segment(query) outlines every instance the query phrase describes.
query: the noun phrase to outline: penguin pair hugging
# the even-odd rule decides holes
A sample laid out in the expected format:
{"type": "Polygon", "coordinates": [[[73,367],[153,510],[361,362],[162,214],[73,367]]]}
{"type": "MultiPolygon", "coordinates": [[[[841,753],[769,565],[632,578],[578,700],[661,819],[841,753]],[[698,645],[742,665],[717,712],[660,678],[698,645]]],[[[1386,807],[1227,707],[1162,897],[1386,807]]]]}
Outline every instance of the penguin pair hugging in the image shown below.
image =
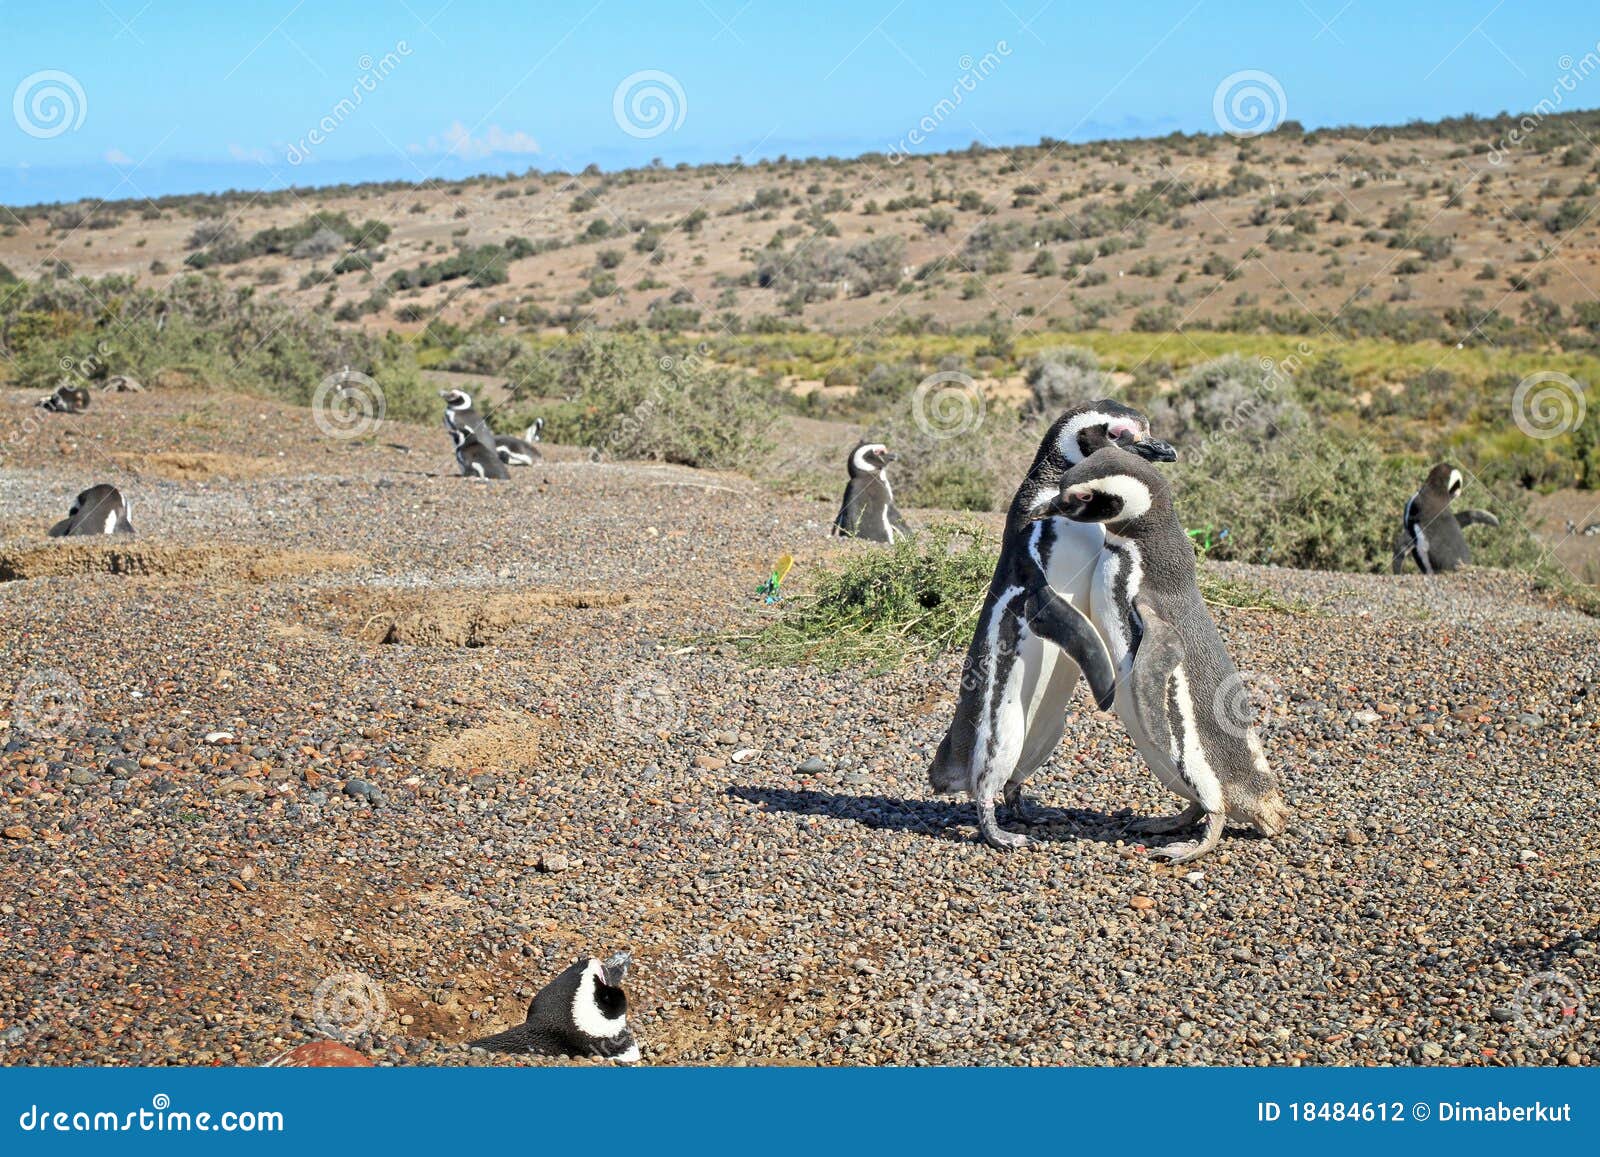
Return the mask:
{"type": "Polygon", "coordinates": [[[1133,830],[1151,834],[1175,833],[1199,824],[1200,835],[1155,850],[1176,864],[1195,860],[1214,850],[1230,820],[1273,837],[1286,829],[1289,812],[1256,733],[1223,710],[1242,688],[1239,677],[1198,590],[1193,547],[1176,515],[1167,481],[1152,463],[1176,460],[1172,446],[1151,438],[1146,416],[1118,402],[1104,400],[1076,406],[1052,424],[1008,513],[1001,553],[965,663],[955,717],[928,770],[936,793],[969,792],[975,801],[981,838],[991,846],[1009,850],[1027,845],[1027,836],[1001,828],[995,810],[1002,798],[1015,822],[1031,823],[1022,785],[1052,755],[1064,732],[1066,711],[1081,671],[1100,709],[1115,711],[1155,776],[1187,805],[1175,816],[1137,821],[1133,830]]]}

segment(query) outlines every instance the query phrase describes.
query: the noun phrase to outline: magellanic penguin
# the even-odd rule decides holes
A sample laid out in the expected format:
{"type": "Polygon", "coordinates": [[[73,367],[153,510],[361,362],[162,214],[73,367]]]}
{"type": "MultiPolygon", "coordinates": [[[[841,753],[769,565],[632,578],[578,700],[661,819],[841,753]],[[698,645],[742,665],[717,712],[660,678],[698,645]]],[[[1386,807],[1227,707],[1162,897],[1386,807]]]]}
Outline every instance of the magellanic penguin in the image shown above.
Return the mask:
{"type": "Polygon", "coordinates": [[[80,413],[86,411],[90,404],[90,394],[86,388],[61,385],[50,395],[40,400],[38,405],[48,411],[66,413],[80,413]]]}
{"type": "Polygon", "coordinates": [[[1213,851],[1228,821],[1253,826],[1268,837],[1284,832],[1290,814],[1256,732],[1240,714],[1240,701],[1247,692],[1198,590],[1193,546],[1175,512],[1169,488],[1161,473],[1141,458],[1112,445],[1096,452],[1061,478],[1058,492],[1034,514],[1105,526],[1105,544],[1094,582],[1095,617],[1117,670],[1116,709],[1150,768],[1165,787],[1191,802],[1178,816],[1138,822],[1135,830],[1166,834],[1203,821],[1203,837],[1158,848],[1153,853],[1183,864],[1213,851]]]}
{"type": "Polygon", "coordinates": [[[1462,530],[1477,523],[1497,528],[1499,521],[1492,513],[1481,510],[1467,510],[1452,515],[1449,510],[1451,502],[1462,492],[1463,480],[1460,470],[1442,462],[1431,469],[1422,486],[1406,505],[1395,541],[1392,568],[1395,574],[1402,573],[1407,556],[1414,557],[1421,571],[1427,575],[1455,570],[1471,562],[1471,553],[1462,530]]]}
{"type": "Polygon", "coordinates": [[[492,431],[484,417],[474,409],[472,396],[458,389],[439,391],[445,402],[445,426],[452,431],[461,430],[478,443],[491,455],[498,457],[496,442],[492,431]]]}
{"type": "Polygon", "coordinates": [[[135,531],[130,519],[128,505],[116,487],[109,484],[97,484],[78,494],[70,508],[66,518],[52,526],[48,533],[50,537],[89,536],[121,534],[132,535],[135,531]]]}
{"type": "Polygon", "coordinates": [[[632,959],[625,951],[603,962],[593,957],[582,957],[534,995],[528,1007],[525,1023],[500,1033],[470,1042],[473,1046],[504,1053],[561,1056],[595,1056],[630,1063],[640,1061],[640,1050],[627,1021],[627,999],[622,986],[632,959]]]}
{"type": "Polygon", "coordinates": [[[506,465],[494,451],[488,450],[465,429],[451,426],[449,432],[455,447],[455,455],[463,477],[497,480],[508,480],[510,476],[506,465]]]}
{"type": "Polygon", "coordinates": [[[522,439],[509,435],[495,435],[494,439],[498,455],[506,465],[529,466],[542,459],[542,453],[536,444],[540,439],[544,419],[540,418],[527,428],[522,439]]]}
{"type": "Polygon", "coordinates": [[[895,503],[885,467],[896,458],[883,443],[862,441],[852,451],[848,459],[849,479],[841,507],[833,525],[831,534],[888,543],[909,536],[909,530],[895,503]]]}
{"type": "Polygon", "coordinates": [[[1055,500],[1063,474],[1101,447],[1115,443],[1157,462],[1176,459],[1172,446],[1150,438],[1148,420],[1140,412],[1108,399],[1069,409],[1050,427],[1010,508],[999,559],[964,666],[954,719],[929,768],[930,784],[936,793],[970,792],[976,804],[981,837],[994,848],[1025,846],[1027,837],[1000,828],[995,815],[996,798],[1002,793],[1013,818],[1026,824],[1030,820],[1021,791],[1025,780],[1049,759],[1064,733],[1065,717],[1081,668],[1100,707],[1111,709],[1113,674],[1108,654],[1091,622],[1091,584],[1105,538],[1101,527],[1040,515],[1041,505],[1055,500]]]}

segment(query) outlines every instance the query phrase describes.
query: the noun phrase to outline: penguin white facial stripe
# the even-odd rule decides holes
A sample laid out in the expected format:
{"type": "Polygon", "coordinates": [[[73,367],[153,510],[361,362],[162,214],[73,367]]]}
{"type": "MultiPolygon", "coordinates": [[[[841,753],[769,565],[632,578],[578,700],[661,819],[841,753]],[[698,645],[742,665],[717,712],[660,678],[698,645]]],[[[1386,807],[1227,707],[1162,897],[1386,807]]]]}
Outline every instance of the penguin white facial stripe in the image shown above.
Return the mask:
{"type": "Polygon", "coordinates": [[[1115,475],[1082,483],[1082,488],[1112,495],[1122,499],[1123,508],[1115,522],[1133,521],[1149,511],[1153,502],[1150,490],[1144,483],[1128,475],[1115,475]]]}
{"type": "Polygon", "coordinates": [[[1453,494],[1458,494],[1461,490],[1463,486],[1463,478],[1460,471],[1453,469],[1450,474],[1448,486],[1449,491],[1453,494]]]}
{"type": "Polygon", "coordinates": [[[604,981],[603,966],[599,960],[591,959],[584,972],[573,998],[572,1013],[573,1022],[578,1029],[589,1036],[602,1039],[618,1036],[626,1029],[626,1016],[608,1017],[601,1011],[596,1002],[596,986],[604,981]]]}

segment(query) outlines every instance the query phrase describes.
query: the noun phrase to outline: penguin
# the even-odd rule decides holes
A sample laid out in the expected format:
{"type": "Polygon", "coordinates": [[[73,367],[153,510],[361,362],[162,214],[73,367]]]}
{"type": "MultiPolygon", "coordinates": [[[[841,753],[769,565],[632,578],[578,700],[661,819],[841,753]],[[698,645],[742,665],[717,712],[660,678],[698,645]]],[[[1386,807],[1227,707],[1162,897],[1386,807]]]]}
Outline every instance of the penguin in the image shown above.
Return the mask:
{"type": "Polygon", "coordinates": [[[470,1042],[471,1046],[504,1053],[561,1056],[595,1056],[633,1064],[641,1059],[639,1047],[627,1022],[627,999],[622,986],[632,960],[626,951],[603,961],[585,955],[540,990],[530,1002],[524,1023],[500,1033],[470,1042]]]}
{"type": "Polygon", "coordinates": [[[494,435],[486,420],[473,407],[473,398],[464,391],[453,389],[438,392],[445,402],[445,425],[452,430],[464,430],[491,455],[498,456],[494,435]]]}
{"type": "Polygon", "coordinates": [[[38,405],[51,412],[70,413],[81,413],[87,410],[90,404],[90,394],[86,388],[61,385],[50,395],[40,400],[38,405]]]}
{"type": "Polygon", "coordinates": [[[1395,540],[1392,571],[1401,574],[1407,556],[1414,557],[1424,575],[1453,571],[1471,562],[1471,552],[1461,530],[1476,523],[1498,528],[1499,520],[1492,513],[1481,510],[1467,510],[1451,515],[1448,508],[1463,488],[1461,470],[1442,462],[1431,469],[1422,486],[1406,505],[1395,540]]]}
{"type": "Polygon", "coordinates": [[[1114,445],[1100,449],[1061,477],[1058,491],[1033,511],[1036,518],[1055,517],[1104,526],[1106,541],[1094,576],[1093,607],[1116,672],[1115,708],[1147,764],[1164,786],[1190,802],[1178,815],[1136,822],[1132,830],[1155,834],[1174,832],[1202,822],[1202,837],[1157,848],[1153,853],[1177,863],[1188,863],[1214,851],[1228,821],[1252,826],[1268,837],[1285,831],[1290,814],[1256,731],[1247,721],[1235,718],[1245,688],[1198,589],[1193,545],[1173,507],[1170,489],[1162,474],[1141,457],[1114,445]]]}
{"type": "Polygon", "coordinates": [[[116,487],[108,484],[97,484],[78,494],[70,508],[67,517],[50,528],[48,537],[71,537],[121,534],[132,535],[135,531],[130,519],[128,505],[116,487]]]}
{"type": "Polygon", "coordinates": [[[1107,399],[1067,409],[1050,427],[1009,510],[999,558],[964,665],[954,718],[929,767],[929,783],[936,793],[970,792],[975,802],[982,839],[992,847],[1008,849],[1027,845],[1027,836],[1001,829],[995,815],[996,797],[1002,793],[1013,820],[1033,822],[1022,792],[1023,782],[1051,757],[1065,730],[1065,713],[1082,670],[1100,709],[1112,707],[1114,675],[1106,648],[1092,622],[1091,583],[1106,536],[1100,526],[1038,516],[1041,504],[1055,500],[1061,475],[1105,445],[1118,444],[1153,461],[1175,461],[1175,449],[1150,436],[1148,419],[1141,412],[1107,399]]]}
{"type": "Polygon", "coordinates": [[[529,466],[542,459],[542,453],[536,444],[540,439],[544,419],[540,418],[527,428],[522,438],[508,435],[494,435],[498,457],[508,465],[529,466]]]}
{"type": "Polygon", "coordinates": [[[878,542],[890,543],[909,536],[909,530],[895,503],[885,467],[896,458],[882,443],[862,441],[852,451],[847,462],[849,478],[841,507],[832,528],[831,535],[860,538],[878,542]]]}
{"type": "Polygon", "coordinates": [[[485,450],[481,442],[474,438],[470,432],[463,428],[451,426],[449,432],[454,444],[456,457],[463,477],[496,480],[507,480],[511,477],[505,464],[495,452],[485,450]]]}

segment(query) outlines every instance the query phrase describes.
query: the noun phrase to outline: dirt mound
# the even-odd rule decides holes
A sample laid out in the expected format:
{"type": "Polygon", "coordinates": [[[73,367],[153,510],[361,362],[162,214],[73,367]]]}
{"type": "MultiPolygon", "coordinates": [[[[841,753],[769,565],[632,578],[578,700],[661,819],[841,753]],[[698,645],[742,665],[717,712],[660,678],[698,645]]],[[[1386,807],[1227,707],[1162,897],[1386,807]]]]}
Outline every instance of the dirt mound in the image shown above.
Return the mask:
{"type": "Polygon", "coordinates": [[[436,647],[489,647],[515,629],[544,621],[551,610],[604,608],[622,605],[631,599],[626,593],[604,591],[483,593],[459,590],[425,595],[396,594],[373,595],[369,592],[349,592],[345,599],[347,618],[356,623],[355,635],[368,642],[436,647]]]}
{"type": "Polygon", "coordinates": [[[176,481],[249,480],[283,472],[285,465],[280,459],[205,452],[161,452],[157,453],[114,453],[110,456],[133,473],[176,481]]]}
{"type": "Polygon", "coordinates": [[[428,767],[455,769],[513,770],[532,766],[536,761],[540,746],[540,723],[534,717],[503,711],[498,719],[480,726],[448,735],[434,741],[426,753],[425,762],[428,767]]]}
{"type": "Polygon", "coordinates": [[[188,546],[70,541],[52,545],[0,551],[0,582],[48,577],[111,574],[142,577],[218,577],[260,582],[320,572],[348,570],[364,562],[360,556],[343,552],[279,551],[249,546],[188,546]]]}

